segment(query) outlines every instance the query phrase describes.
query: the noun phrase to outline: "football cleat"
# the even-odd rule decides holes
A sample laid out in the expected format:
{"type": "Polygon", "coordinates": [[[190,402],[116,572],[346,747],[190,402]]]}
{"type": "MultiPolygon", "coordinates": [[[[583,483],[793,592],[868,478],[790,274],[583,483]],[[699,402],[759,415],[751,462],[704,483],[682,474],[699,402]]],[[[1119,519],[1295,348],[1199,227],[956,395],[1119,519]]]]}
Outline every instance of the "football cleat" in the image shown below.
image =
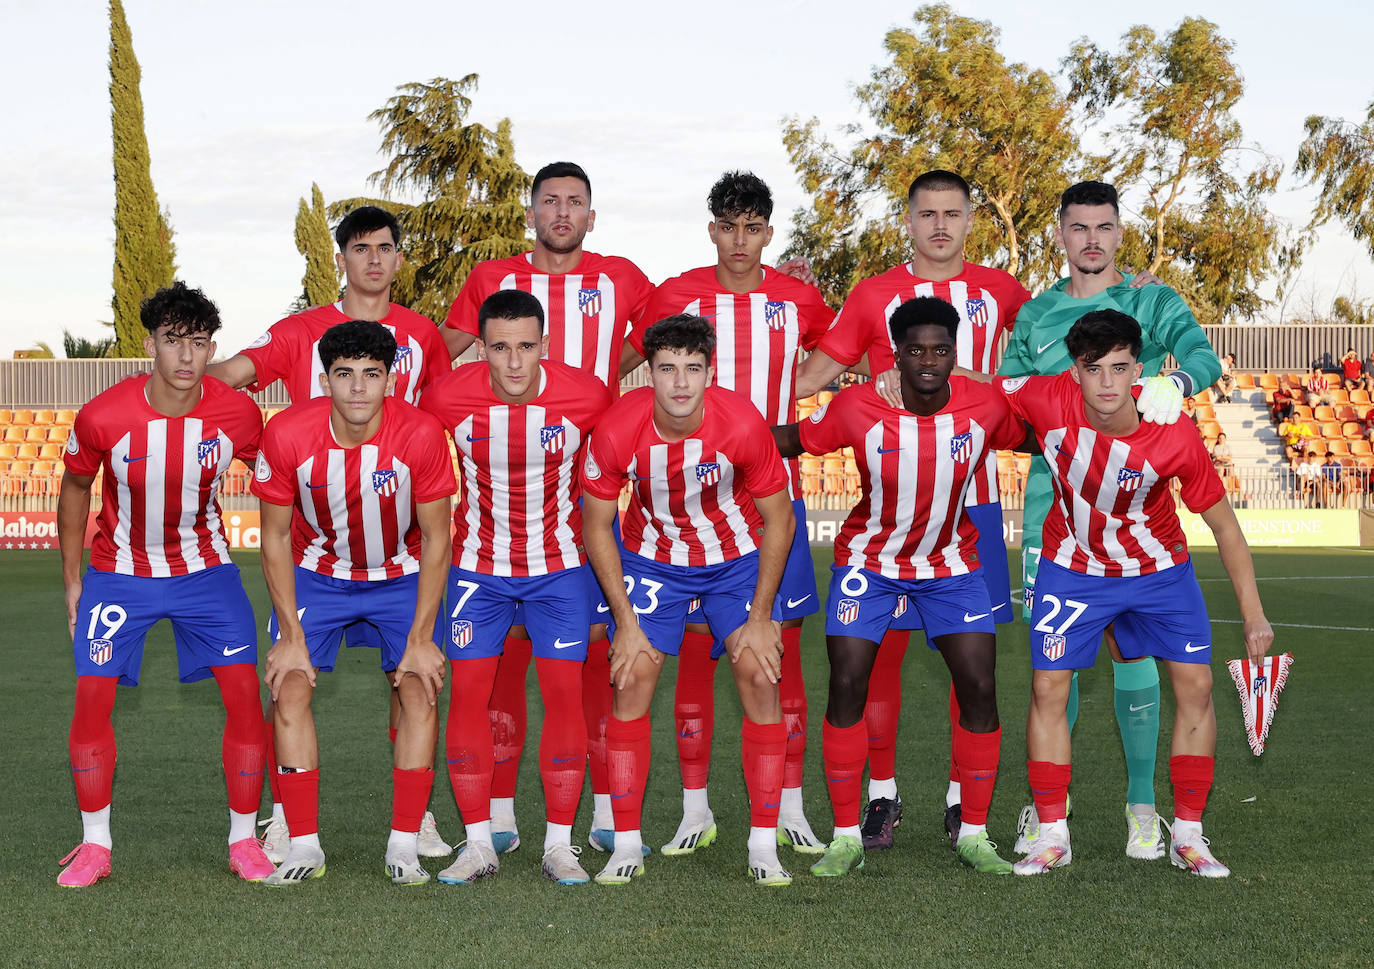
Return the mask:
{"type": "Polygon", "coordinates": [[[862,868],[865,861],[865,853],[861,840],[852,836],[840,836],[831,841],[821,859],[812,865],[810,871],[814,877],[837,877],[862,868]]]}
{"type": "Polygon", "coordinates": [[[514,818],[510,817],[498,819],[493,816],[492,823],[492,844],[497,854],[504,854],[515,851],[521,844],[514,818]]]}
{"type": "Polygon", "coordinates": [[[1040,826],[1038,816],[1034,804],[1029,804],[1022,808],[1018,818],[1017,827],[1017,838],[1013,850],[1015,854],[1024,855],[1030,852],[1032,844],[1038,839],[1040,826]]]}
{"type": "Polygon", "coordinates": [[[1008,875],[1012,873],[1012,864],[999,857],[996,852],[996,845],[990,840],[985,830],[965,837],[957,841],[955,847],[956,856],[964,864],[978,872],[999,875],[1008,875]]]}
{"type": "Polygon", "coordinates": [[[61,859],[58,864],[66,866],[57,878],[57,884],[64,887],[89,887],[112,873],[111,850],[95,843],[83,842],[61,859]]]}
{"type": "Polygon", "coordinates": [[[1202,835],[1200,829],[1193,829],[1170,839],[1169,858],[1172,864],[1193,874],[1209,878],[1224,878],[1230,875],[1230,869],[1213,856],[1209,848],[1210,841],[1202,835]]]}
{"type": "Polygon", "coordinates": [[[876,798],[868,803],[861,829],[862,845],[865,850],[883,850],[893,847],[893,831],[900,822],[903,812],[901,799],[876,798]]]}
{"type": "Polygon", "coordinates": [[[421,865],[416,851],[389,847],[385,855],[386,872],[393,884],[405,886],[427,884],[430,880],[430,875],[421,865]]]}
{"type": "Polygon", "coordinates": [[[580,847],[558,844],[545,851],[541,864],[541,871],[544,876],[560,885],[574,885],[587,884],[591,878],[579,862],[580,847]]]}
{"type": "Polygon", "coordinates": [[[275,871],[275,867],[267,857],[257,838],[249,837],[229,845],[229,869],[245,881],[260,882],[275,871]]]}
{"type": "Polygon", "coordinates": [[[690,855],[698,848],[705,848],[715,842],[717,835],[717,829],[712,812],[703,814],[691,813],[685,814],[674,837],[660,849],[662,854],[670,856],[690,855]]]}
{"type": "Polygon", "coordinates": [[[962,822],[961,804],[953,804],[946,807],[944,813],[944,829],[950,841],[950,846],[955,848],[962,822]]]}
{"type": "Polygon", "coordinates": [[[432,812],[426,811],[422,819],[418,834],[418,855],[425,857],[445,857],[453,852],[453,846],[445,841],[438,832],[435,818],[432,812]]]}
{"type": "Polygon", "coordinates": [[[473,842],[469,841],[459,848],[458,854],[453,864],[438,874],[438,881],[445,884],[471,884],[485,877],[493,876],[499,871],[499,863],[497,853],[493,847],[483,842],[473,842]]]}
{"type": "Polygon", "coordinates": [[[259,826],[264,828],[263,834],[259,836],[265,855],[269,861],[276,865],[281,865],[290,849],[290,839],[289,830],[284,817],[273,816],[258,822],[259,826]]]}
{"type": "MultiPolygon", "coordinates": [[[[614,852],[614,830],[609,828],[593,828],[589,834],[588,843],[594,850],[604,853],[614,852]]],[[[646,845],[642,845],[642,855],[647,857],[650,853],[650,848],[646,845]]]]}
{"type": "Polygon", "coordinates": [[[325,854],[321,849],[311,846],[293,843],[285,859],[274,872],[263,880],[262,884],[274,887],[281,887],[300,884],[305,881],[322,877],[326,873],[325,854]]]}
{"type": "Polygon", "coordinates": [[[1135,859],[1148,860],[1162,858],[1165,853],[1164,840],[1161,828],[1161,820],[1151,807],[1149,815],[1143,817],[1133,812],[1129,803],[1125,810],[1128,827],[1128,835],[1125,851],[1127,856],[1135,859]]]}
{"type": "Polygon", "coordinates": [[[775,853],[770,856],[755,856],[751,854],[748,866],[750,875],[753,879],[756,886],[763,887],[786,887],[792,883],[792,875],[782,867],[775,853]]]}
{"type": "Polygon", "coordinates": [[[595,877],[596,883],[604,885],[620,885],[629,883],[632,878],[641,876],[644,872],[645,867],[642,854],[631,850],[612,854],[606,866],[595,877]]]}
{"type": "Polygon", "coordinates": [[[799,814],[785,819],[779,817],[776,840],[778,845],[792,847],[797,853],[818,855],[824,853],[825,845],[814,833],[804,815],[799,814]]]}
{"type": "Polygon", "coordinates": [[[1071,860],[1071,850],[1067,835],[1061,839],[1047,831],[1040,835],[1029,845],[1029,853],[1012,866],[1014,873],[1018,875],[1035,875],[1047,872],[1054,868],[1068,865],[1071,860]]]}

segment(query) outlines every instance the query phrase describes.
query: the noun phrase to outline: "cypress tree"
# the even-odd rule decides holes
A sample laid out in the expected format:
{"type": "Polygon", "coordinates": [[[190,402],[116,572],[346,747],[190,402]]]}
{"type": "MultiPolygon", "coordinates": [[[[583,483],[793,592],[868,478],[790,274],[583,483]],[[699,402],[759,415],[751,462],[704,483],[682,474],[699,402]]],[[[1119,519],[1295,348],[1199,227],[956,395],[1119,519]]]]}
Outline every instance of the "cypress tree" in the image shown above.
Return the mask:
{"type": "Polygon", "coordinates": [[[333,255],[333,242],[328,223],[323,195],[317,184],[312,183],[312,199],[309,206],[304,198],[300,199],[295,226],[295,241],[299,252],[305,257],[306,267],[303,279],[303,298],[306,306],[317,306],[335,302],[339,295],[339,278],[333,255]]]}

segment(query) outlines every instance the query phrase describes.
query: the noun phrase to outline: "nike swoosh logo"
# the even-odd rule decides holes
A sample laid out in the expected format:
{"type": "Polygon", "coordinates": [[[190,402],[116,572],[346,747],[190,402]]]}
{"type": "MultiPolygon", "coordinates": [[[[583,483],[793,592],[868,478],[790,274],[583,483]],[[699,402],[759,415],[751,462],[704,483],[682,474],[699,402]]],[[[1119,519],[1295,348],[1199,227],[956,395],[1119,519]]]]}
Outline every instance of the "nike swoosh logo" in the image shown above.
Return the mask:
{"type": "Polygon", "coordinates": [[[1134,704],[1130,704],[1129,707],[1130,712],[1140,712],[1156,705],[1153,702],[1142,705],[1138,706],[1134,704]]]}
{"type": "Polygon", "coordinates": [[[1047,349],[1061,341],[1058,340],[1052,340],[1037,347],[1037,354],[1043,353],[1047,349]]]}
{"type": "Polygon", "coordinates": [[[255,771],[248,771],[240,770],[239,772],[240,776],[247,777],[251,777],[259,775],[264,771],[260,768],[255,771]]]}
{"type": "Polygon", "coordinates": [[[979,619],[988,617],[990,614],[984,613],[986,614],[971,615],[965,612],[963,622],[968,623],[973,622],[979,619]]]}
{"type": "Polygon", "coordinates": [[[796,600],[794,600],[789,597],[787,600],[787,608],[794,608],[811,598],[811,594],[808,595],[796,600]]]}
{"type": "Polygon", "coordinates": [[[583,759],[577,756],[572,756],[563,758],[553,757],[551,762],[554,764],[563,764],[577,761],[583,759]]]}
{"type": "Polygon", "coordinates": [[[472,759],[471,755],[467,755],[456,759],[452,758],[446,758],[449,765],[454,765],[466,762],[472,759]]]}
{"type": "Polygon", "coordinates": [[[466,436],[467,442],[475,442],[487,440],[491,440],[491,436],[474,437],[470,434],[466,436]]]}
{"type": "Polygon", "coordinates": [[[1193,646],[1191,643],[1185,644],[1185,652],[1192,653],[1210,648],[1210,644],[1205,644],[1197,646],[1193,646]]]}
{"type": "Polygon", "coordinates": [[[635,792],[630,791],[621,794],[617,794],[613,793],[610,795],[612,800],[617,800],[622,799],[629,796],[635,792]]]}
{"type": "Polygon", "coordinates": [[[880,446],[877,450],[877,453],[882,454],[889,453],[901,450],[901,447],[893,447],[885,448],[880,446]]]}
{"type": "Polygon", "coordinates": [[[702,729],[692,730],[683,729],[679,733],[679,737],[685,739],[689,739],[693,737],[698,736],[702,733],[702,729]]]}
{"type": "Polygon", "coordinates": [[[225,657],[229,657],[248,649],[253,648],[253,644],[248,644],[232,649],[226,647],[222,649],[222,653],[225,657]]]}
{"type": "Polygon", "coordinates": [[[994,611],[1010,604],[1005,601],[1000,603],[993,607],[994,611]]]}
{"type": "Polygon", "coordinates": [[[71,767],[71,771],[74,773],[78,773],[89,772],[97,769],[98,765],[85,768],[81,768],[71,767]]]}
{"type": "Polygon", "coordinates": [[[766,802],[764,806],[766,810],[772,810],[780,807],[780,802],[774,802],[768,803],[766,802]]]}
{"type": "Polygon", "coordinates": [[[598,604],[595,610],[599,613],[609,613],[609,607],[604,604],[598,604]]]}
{"type": "Polygon", "coordinates": [[[307,482],[307,488],[312,490],[316,490],[327,487],[327,482],[318,484],[307,482]]]}
{"type": "Polygon", "coordinates": [[[569,642],[563,642],[560,637],[555,639],[554,648],[559,649],[564,649],[579,645],[581,644],[581,640],[569,642]]]}
{"type": "Polygon", "coordinates": [[[507,763],[513,760],[515,757],[505,757],[507,758],[493,760],[494,765],[498,765],[507,763]]]}
{"type": "Polygon", "coordinates": [[[127,464],[134,463],[145,460],[150,456],[145,454],[145,455],[138,457],[123,456],[123,461],[127,464]]]}
{"type": "MultiPolygon", "coordinates": [[[[800,732],[795,732],[787,734],[787,739],[792,739],[800,737],[804,737],[806,735],[804,731],[800,732]]],[[[879,739],[881,738],[870,738],[870,740],[879,739]]]]}

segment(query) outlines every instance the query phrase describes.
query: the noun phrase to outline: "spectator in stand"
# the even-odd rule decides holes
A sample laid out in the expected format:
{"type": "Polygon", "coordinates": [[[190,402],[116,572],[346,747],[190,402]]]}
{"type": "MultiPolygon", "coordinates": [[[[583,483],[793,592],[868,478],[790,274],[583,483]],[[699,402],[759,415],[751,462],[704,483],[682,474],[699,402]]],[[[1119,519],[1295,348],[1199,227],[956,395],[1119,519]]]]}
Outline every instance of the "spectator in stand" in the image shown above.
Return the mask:
{"type": "Polygon", "coordinates": [[[1315,432],[1307,422],[1295,417],[1291,417],[1279,425],[1278,432],[1288,449],[1292,450],[1297,456],[1304,456],[1308,450],[1308,442],[1316,437],[1315,432]]]}
{"type": "Polygon", "coordinates": [[[1196,426],[1198,423],[1195,401],[1192,397],[1187,397],[1184,402],[1182,413],[1183,416],[1189,418],[1196,426]]]}
{"type": "Polygon", "coordinates": [[[1349,348],[1340,360],[1344,390],[1350,391],[1364,387],[1364,366],[1358,354],[1353,348],[1349,348]]]}
{"type": "Polygon", "coordinates": [[[1365,389],[1374,392],[1374,351],[1371,351],[1363,366],[1365,385],[1365,389]]]}
{"type": "Polygon", "coordinates": [[[1328,388],[1325,374],[1320,367],[1313,367],[1305,385],[1308,405],[1314,408],[1320,405],[1332,405],[1333,398],[1328,388]]]}
{"type": "Polygon", "coordinates": [[[1321,474],[1318,497],[1320,505],[1330,508],[1340,505],[1342,479],[1344,468],[1334,454],[1328,454],[1324,463],[1320,466],[1321,474]]]}
{"type": "Polygon", "coordinates": [[[1228,353],[1221,358],[1222,373],[1213,387],[1217,394],[1219,402],[1231,403],[1231,394],[1235,388],[1237,382],[1233,372],[1236,362],[1234,353],[1228,353]]]}
{"type": "Polygon", "coordinates": [[[1315,503],[1317,495],[1317,485],[1323,474],[1320,462],[1320,457],[1314,453],[1310,453],[1296,467],[1298,493],[1303,502],[1304,507],[1310,507],[1315,503]]]}
{"type": "Polygon", "coordinates": [[[1224,432],[1220,432],[1211,450],[1212,460],[1217,473],[1224,476],[1233,473],[1234,461],[1231,447],[1227,441],[1227,436],[1224,432]]]}
{"type": "Polygon", "coordinates": [[[1280,379],[1279,386],[1274,392],[1271,403],[1271,419],[1277,423],[1289,420],[1293,415],[1294,396],[1285,379],[1280,379]]]}

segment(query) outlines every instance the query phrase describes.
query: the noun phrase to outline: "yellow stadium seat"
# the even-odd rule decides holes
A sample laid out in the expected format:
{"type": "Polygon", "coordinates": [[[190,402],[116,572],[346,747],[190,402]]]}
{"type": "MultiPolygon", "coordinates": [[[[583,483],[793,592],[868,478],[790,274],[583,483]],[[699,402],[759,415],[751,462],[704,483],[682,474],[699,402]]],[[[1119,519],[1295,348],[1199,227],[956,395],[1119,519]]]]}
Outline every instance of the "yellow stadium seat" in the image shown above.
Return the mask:
{"type": "Polygon", "coordinates": [[[34,443],[45,443],[47,440],[47,434],[48,428],[31,425],[28,425],[25,431],[24,441],[34,443]]]}
{"type": "Polygon", "coordinates": [[[60,409],[55,412],[54,423],[63,426],[70,426],[74,423],[75,417],[75,411],[68,409],[60,409]]]}
{"type": "Polygon", "coordinates": [[[32,423],[33,419],[33,411],[30,409],[18,409],[13,411],[12,422],[17,425],[26,426],[32,423]]]}
{"type": "Polygon", "coordinates": [[[40,409],[35,411],[32,423],[36,425],[47,426],[54,423],[54,411],[49,409],[40,409]]]}

